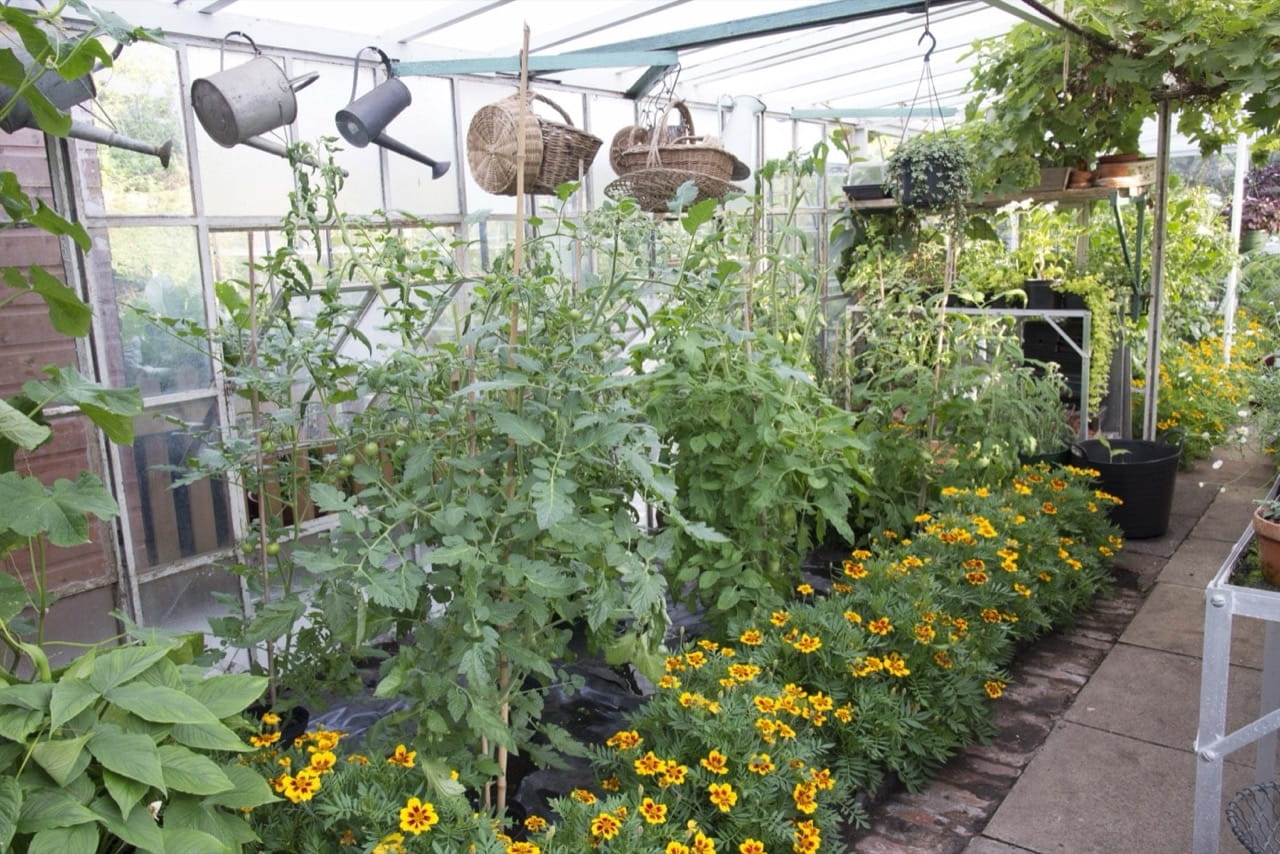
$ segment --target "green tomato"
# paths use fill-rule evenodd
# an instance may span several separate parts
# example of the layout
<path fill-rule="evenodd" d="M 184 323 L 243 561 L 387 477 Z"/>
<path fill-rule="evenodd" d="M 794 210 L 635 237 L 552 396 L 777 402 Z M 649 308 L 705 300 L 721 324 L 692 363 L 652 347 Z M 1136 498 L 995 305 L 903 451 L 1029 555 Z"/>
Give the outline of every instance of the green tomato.
<path fill-rule="evenodd" d="M 350 470 L 344 467 L 339 467 L 334 472 L 335 479 L 342 482 L 350 476 Z"/>
<path fill-rule="evenodd" d="M 379 446 L 377 442 L 370 441 L 365 444 L 362 449 L 363 452 L 366 457 L 373 457 L 378 455 L 379 451 Z"/>
<path fill-rule="evenodd" d="M 252 554 L 256 547 L 256 543 L 252 540 L 246 540 L 241 543 L 241 551 L 246 554 Z"/>
<path fill-rule="evenodd" d="M 266 551 L 267 555 L 272 556 L 278 555 L 281 549 L 279 542 L 271 542 L 266 545 Z"/>
<path fill-rule="evenodd" d="M 348 452 L 340 456 L 339 463 L 344 467 L 349 468 L 355 465 L 357 461 L 356 454 Z"/>
<path fill-rule="evenodd" d="M 265 441 L 260 444 L 260 449 L 263 454 L 273 454 L 276 450 L 276 444 L 271 441 Z"/>
<path fill-rule="evenodd" d="M 568 311 L 568 318 L 574 322 L 581 321 L 583 318 L 583 314 L 578 308 L 573 308 Z"/>

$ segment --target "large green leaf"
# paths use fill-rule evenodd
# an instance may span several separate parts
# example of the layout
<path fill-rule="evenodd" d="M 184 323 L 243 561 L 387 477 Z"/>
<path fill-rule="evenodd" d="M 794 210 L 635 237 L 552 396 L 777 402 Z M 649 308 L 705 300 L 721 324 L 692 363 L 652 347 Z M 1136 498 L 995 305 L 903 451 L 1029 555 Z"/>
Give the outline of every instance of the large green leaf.
<path fill-rule="evenodd" d="M 212 724 L 175 724 L 172 728 L 170 734 L 175 741 L 193 748 L 203 750 L 214 750 L 232 752 L 247 752 L 255 749 L 222 722 Z"/>
<path fill-rule="evenodd" d="M 59 727 L 76 716 L 101 696 L 86 680 L 72 677 L 64 677 L 54 685 L 50 702 L 51 727 L 55 728 Z"/>
<path fill-rule="evenodd" d="M 132 810 L 126 820 L 113 801 L 106 797 L 100 797 L 91 804 L 92 809 L 102 823 L 118 838 L 144 852 L 164 852 L 163 839 L 159 826 L 147 810 Z"/>
<path fill-rule="evenodd" d="M 249 622 L 239 642 L 243 645 L 250 646 L 265 642 L 276 640 L 292 630 L 296 622 L 302 617 L 306 604 L 302 599 L 294 597 L 289 599 L 276 599 L 259 607 L 257 612 Z"/>
<path fill-rule="evenodd" d="M 33 837 L 27 850 L 27 854 L 69 854 L 69 852 L 92 852 L 98 850 L 100 831 L 97 821 L 78 824 L 68 827 L 47 829 L 39 832 Z"/>
<path fill-rule="evenodd" d="M 61 368 L 50 366 L 45 368 L 50 380 L 31 380 L 24 384 L 23 392 L 33 400 L 51 400 L 57 403 L 76 406 L 106 433 L 111 440 L 119 444 L 131 444 L 133 440 L 133 418 L 142 412 L 141 392 L 135 388 L 112 388 L 89 380 L 72 367 Z"/>
<path fill-rule="evenodd" d="M 51 438 L 52 432 L 48 426 L 39 423 L 21 411 L 12 406 L 8 401 L 0 399 L 0 438 L 9 440 L 24 450 L 33 450 Z M 11 463 L 7 469 L 12 468 Z"/>
<path fill-rule="evenodd" d="M 48 712 L 52 691 L 52 685 L 44 682 L 20 683 L 0 687 L 0 705 L 17 706 L 27 709 L 42 712 Z"/>
<path fill-rule="evenodd" d="M 233 854 L 241 849 L 239 845 L 233 846 L 210 834 L 194 828 L 164 826 L 162 830 L 164 845 L 164 854 Z"/>
<path fill-rule="evenodd" d="M 267 678 L 245 674 L 220 674 L 191 684 L 187 689 L 189 695 L 206 706 L 218 719 L 224 719 L 240 713 L 262 695 L 267 686 Z"/>
<path fill-rule="evenodd" d="M 95 821 L 97 817 L 94 812 L 77 800 L 68 792 L 62 789 L 50 788 L 42 788 L 28 793 L 23 801 L 17 825 L 17 832 L 28 834 L 51 828 L 68 827 Z"/>
<path fill-rule="evenodd" d="M 233 788 L 228 791 L 211 795 L 205 799 L 205 803 L 232 809 L 250 809 L 281 800 L 273 792 L 261 773 L 247 766 L 233 763 L 222 769 L 233 784 Z"/>
<path fill-rule="evenodd" d="M 70 117 L 56 108 L 44 94 L 26 80 L 26 67 L 11 50 L 0 50 L 0 84 L 19 92 L 21 100 L 26 106 L 42 131 L 54 136 L 65 137 L 70 129 L 71 123 Z M 0 102 L 0 109 L 6 105 Z"/>
<path fill-rule="evenodd" d="M 181 691 L 161 686 L 142 684 L 135 682 L 114 687 L 104 692 L 105 699 L 145 720 L 159 723 L 210 724 L 217 723 L 218 719 L 206 706 Z"/>
<path fill-rule="evenodd" d="M 210 759 L 181 746 L 168 744 L 159 748 L 161 765 L 166 783 L 171 789 L 197 795 L 212 795 L 230 791 L 235 788 L 234 784 L 221 767 Z"/>
<path fill-rule="evenodd" d="M 65 786 L 87 768 L 91 757 L 85 748 L 92 735 L 83 735 L 74 738 L 66 739 L 57 739 L 41 742 L 33 747 L 31 753 L 32 759 L 49 774 L 51 778 L 61 786 Z"/>
<path fill-rule="evenodd" d="M 138 806 L 152 789 L 149 784 L 128 776 L 122 775 L 108 769 L 104 769 L 102 779 L 108 793 L 115 802 L 126 819 L 134 807 Z"/>
<path fill-rule="evenodd" d="M 237 815 L 222 811 L 211 805 L 211 798 L 199 798 L 175 793 L 165 805 L 162 816 L 165 826 L 188 828 L 201 831 L 214 836 L 238 851 L 240 846 L 261 841 L 244 819 Z M 263 782 L 259 775 L 259 782 Z"/>
<path fill-rule="evenodd" d="M 82 337 L 88 335 L 91 327 L 92 311 L 74 290 L 40 266 L 31 266 L 27 275 L 31 290 L 45 301 L 51 324 L 58 333 L 72 337 Z M 43 218 L 52 226 L 57 225 L 46 214 Z M 47 211 L 42 205 L 41 210 Z"/>
<path fill-rule="evenodd" d="M 95 731 L 88 744 L 89 751 L 107 769 L 120 775 L 154 787 L 164 792 L 166 788 L 166 781 L 162 771 L 160 754 L 152 739 L 144 735 L 124 732 L 113 726 L 104 726 Z M 128 810 L 122 810 L 123 816 Z"/>
<path fill-rule="evenodd" d="M 100 480 L 87 470 L 74 483 L 66 479 L 57 479 L 50 488 L 35 478 L 21 476 L 15 472 L 0 473 L 0 506 L 6 506 L 9 528 L 23 537 L 47 536 L 50 543 L 57 546 L 74 546 L 88 541 L 87 513 L 105 520 L 114 517 L 118 511 L 116 503 Z"/>
<path fill-rule="evenodd" d="M 20 785 L 14 777 L 10 776 L 0 777 L 0 851 L 8 850 L 16 831 L 16 827 L 22 804 L 22 793 Z"/>
<path fill-rule="evenodd" d="M 20 580 L 6 572 L 0 572 L 0 622 L 8 623 L 20 614 L 26 607 L 29 597 L 23 584 Z"/>
<path fill-rule="evenodd" d="M 543 442 L 545 433 L 541 425 L 510 412 L 499 412 L 494 414 L 493 419 L 495 428 L 500 432 L 508 436 L 518 445 L 523 446 L 539 444 Z"/>
<path fill-rule="evenodd" d="M 97 656 L 93 661 L 89 679 L 94 688 L 103 693 L 117 686 L 132 680 L 168 654 L 169 648 L 165 646 L 149 645 L 128 647 L 112 650 Z"/>

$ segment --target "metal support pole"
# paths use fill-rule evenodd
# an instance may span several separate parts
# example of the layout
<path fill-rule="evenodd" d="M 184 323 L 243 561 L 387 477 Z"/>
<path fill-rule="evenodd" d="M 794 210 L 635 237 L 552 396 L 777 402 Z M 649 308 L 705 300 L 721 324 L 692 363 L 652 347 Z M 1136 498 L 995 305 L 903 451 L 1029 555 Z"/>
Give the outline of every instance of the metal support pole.
<path fill-rule="evenodd" d="M 1226 732 L 1227 702 L 1232 616 L 1228 592 L 1211 590 L 1206 593 L 1201 678 L 1200 717 L 1195 745 L 1196 759 L 1196 782 L 1192 850 L 1198 854 L 1214 854 L 1218 852 L 1224 754 L 1218 746 Z"/>
<path fill-rule="evenodd" d="M 1154 440 L 1157 433 L 1161 331 L 1163 311 L 1163 295 L 1164 247 L 1166 234 L 1168 161 L 1169 161 L 1171 112 L 1169 99 L 1163 98 L 1159 101 L 1156 191 L 1156 206 L 1153 233 L 1151 276 L 1151 303 L 1148 316 L 1148 342 L 1143 439 Z"/>
<path fill-rule="evenodd" d="M 1242 228 L 1242 214 L 1245 180 L 1249 155 L 1249 137 L 1242 132 L 1238 137 L 1236 149 L 1236 158 L 1233 179 L 1233 202 L 1231 210 L 1230 231 L 1233 247 L 1237 247 L 1227 279 L 1223 305 L 1224 323 L 1223 345 L 1224 349 L 1223 357 L 1226 364 L 1230 364 L 1235 328 L 1235 320 L 1241 256 L 1238 250 Z"/>

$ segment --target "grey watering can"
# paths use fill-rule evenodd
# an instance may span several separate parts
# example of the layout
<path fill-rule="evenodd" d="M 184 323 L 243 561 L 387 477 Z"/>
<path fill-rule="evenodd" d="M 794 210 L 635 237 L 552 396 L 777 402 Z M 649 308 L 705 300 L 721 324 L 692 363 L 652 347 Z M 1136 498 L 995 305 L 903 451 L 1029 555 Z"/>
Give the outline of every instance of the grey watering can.
<path fill-rule="evenodd" d="M 292 123 L 297 117 L 296 93 L 316 80 L 319 74 L 313 71 L 290 80 L 279 65 L 262 55 L 250 36 L 234 30 L 223 39 L 222 50 L 230 37 L 239 36 L 248 41 L 254 52 L 254 58 L 243 64 L 193 81 L 191 95 L 192 107 L 203 128 L 214 141 L 225 147 L 243 144 L 283 157 L 288 157 L 283 145 L 259 138 L 261 134 Z"/>
<path fill-rule="evenodd" d="M 388 136 L 383 131 L 391 121 L 410 105 L 412 97 L 408 87 L 400 80 L 391 76 L 391 61 L 382 50 L 372 46 L 360 49 L 355 58 L 351 103 L 336 113 L 335 118 L 338 131 L 347 142 L 358 148 L 366 147 L 370 142 L 430 167 L 433 179 L 438 179 L 448 171 L 450 163 L 437 161 Z M 361 54 L 368 50 L 374 50 L 379 54 L 388 74 L 388 79 L 357 99 L 355 93 L 357 88 Z"/>

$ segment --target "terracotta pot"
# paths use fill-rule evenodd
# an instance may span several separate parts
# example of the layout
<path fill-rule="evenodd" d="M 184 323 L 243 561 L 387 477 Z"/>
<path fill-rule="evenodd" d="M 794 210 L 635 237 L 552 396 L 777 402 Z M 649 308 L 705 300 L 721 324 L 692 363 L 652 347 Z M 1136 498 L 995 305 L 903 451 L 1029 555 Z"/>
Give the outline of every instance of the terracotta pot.
<path fill-rule="evenodd" d="M 1070 189 L 1081 189 L 1090 187 L 1093 177 L 1093 171 L 1072 168 L 1067 188 Z"/>
<path fill-rule="evenodd" d="M 1143 158 L 1139 152 L 1122 152 L 1103 155 L 1098 157 L 1096 162 L 1100 165 L 1132 162 Z"/>
<path fill-rule="evenodd" d="M 1273 585 L 1280 586 L 1280 523 L 1266 519 L 1261 514 L 1262 508 L 1257 508 L 1253 516 L 1253 525 L 1260 567 L 1265 578 Z"/>

